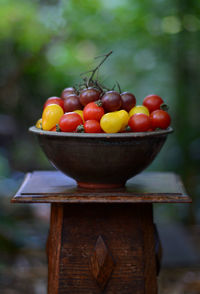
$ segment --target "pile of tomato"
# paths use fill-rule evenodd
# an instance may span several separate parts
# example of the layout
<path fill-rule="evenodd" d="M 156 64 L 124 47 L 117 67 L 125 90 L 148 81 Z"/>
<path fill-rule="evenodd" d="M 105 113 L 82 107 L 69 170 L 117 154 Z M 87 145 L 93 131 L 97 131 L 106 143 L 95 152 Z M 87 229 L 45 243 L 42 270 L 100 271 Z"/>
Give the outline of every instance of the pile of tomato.
<path fill-rule="evenodd" d="M 136 105 L 136 100 L 135 95 L 129 92 L 120 93 L 119 91 L 102 91 L 98 88 L 92 87 L 85 88 L 79 91 L 72 87 L 68 87 L 63 90 L 60 97 L 51 97 L 47 99 L 44 105 L 42 116 L 43 117 L 36 122 L 36 127 L 46 131 L 69 132 L 102 133 L 138 132 L 143 132 L 154 131 L 160 129 L 166 129 L 169 127 L 171 120 L 170 116 L 167 111 L 166 105 L 161 97 L 157 95 L 149 95 L 144 98 L 142 105 Z"/>

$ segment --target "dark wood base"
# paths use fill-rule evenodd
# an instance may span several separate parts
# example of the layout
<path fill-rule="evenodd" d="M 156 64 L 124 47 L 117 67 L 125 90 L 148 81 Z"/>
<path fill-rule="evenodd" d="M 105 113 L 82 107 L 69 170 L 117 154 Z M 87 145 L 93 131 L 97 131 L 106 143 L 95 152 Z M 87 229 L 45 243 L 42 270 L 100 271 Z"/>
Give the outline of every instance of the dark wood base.
<path fill-rule="evenodd" d="M 187 194 L 179 177 L 172 173 L 164 173 L 152 172 L 142 173 L 128 181 L 125 187 L 109 189 L 87 189 L 79 187 L 74 181 L 57 171 L 36 171 L 26 175 L 25 179 L 20 188 L 12 199 L 12 203 L 51 203 L 51 219 L 49 236 L 47 244 L 48 264 L 48 294 L 101 294 L 157 294 L 156 274 L 159 270 L 161 253 L 158 234 L 153 223 L 152 203 L 187 203 L 192 201 Z"/>
<path fill-rule="evenodd" d="M 71 205 L 59 204 L 52 204 L 50 232 L 48 242 L 48 257 L 49 267 L 48 294 L 81 293 L 94 294 L 98 293 L 113 294 L 140 294 L 144 293 L 153 294 L 157 294 L 156 271 L 155 246 L 154 229 L 152 214 L 152 204 L 116 204 L 112 205 L 104 204 Z"/>

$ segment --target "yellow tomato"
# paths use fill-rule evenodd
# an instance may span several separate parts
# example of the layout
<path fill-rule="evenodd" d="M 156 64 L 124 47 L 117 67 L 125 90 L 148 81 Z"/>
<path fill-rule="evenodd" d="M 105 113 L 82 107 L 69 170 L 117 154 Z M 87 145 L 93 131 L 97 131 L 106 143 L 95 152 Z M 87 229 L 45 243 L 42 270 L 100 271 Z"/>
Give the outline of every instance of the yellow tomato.
<path fill-rule="evenodd" d="M 42 118 L 41 118 L 36 122 L 35 126 L 40 129 L 42 129 Z"/>
<path fill-rule="evenodd" d="M 46 106 L 43 112 L 42 117 L 42 129 L 48 131 L 52 129 L 55 125 L 59 123 L 60 118 L 63 116 L 64 112 L 61 106 L 60 106 L 56 104 L 51 104 L 47 106 Z"/>
<path fill-rule="evenodd" d="M 120 118 L 122 122 L 122 125 L 120 131 L 123 131 L 128 124 L 129 117 L 128 112 L 124 110 L 119 110 L 121 111 L 117 111 L 117 114 Z"/>
<path fill-rule="evenodd" d="M 135 114 L 137 113 L 141 113 L 145 114 L 149 116 L 149 111 L 147 107 L 140 105 L 133 107 L 129 112 L 129 118 Z"/>
<path fill-rule="evenodd" d="M 84 123 L 83 111 L 81 110 L 75 110 L 73 111 L 80 115 Z"/>
<path fill-rule="evenodd" d="M 100 125 L 102 129 L 105 133 L 117 133 L 124 129 L 128 122 L 128 113 L 124 110 L 119 110 L 121 111 L 116 111 L 107 113 L 103 115 L 100 121 Z"/>

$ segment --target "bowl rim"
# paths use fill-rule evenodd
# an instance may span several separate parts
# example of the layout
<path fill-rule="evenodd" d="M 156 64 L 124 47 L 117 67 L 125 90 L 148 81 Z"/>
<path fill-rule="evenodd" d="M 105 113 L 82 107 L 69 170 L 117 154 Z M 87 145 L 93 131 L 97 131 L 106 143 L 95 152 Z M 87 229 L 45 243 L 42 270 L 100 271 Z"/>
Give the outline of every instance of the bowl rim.
<path fill-rule="evenodd" d="M 86 138 L 133 138 L 150 137 L 164 135 L 166 135 L 173 132 L 174 131 L 172 127 L 168 127 L 168 128 L 164 130 L 160 130 L 145 132 L 137 132 L 117 133 L 86 133 L 60 132 L 50 131 L 46 131 L 39 129 L 34 126 L 29 127 L 29 131 L 38 135 L 44 136 L 57 137 L 67 137 Z"/>

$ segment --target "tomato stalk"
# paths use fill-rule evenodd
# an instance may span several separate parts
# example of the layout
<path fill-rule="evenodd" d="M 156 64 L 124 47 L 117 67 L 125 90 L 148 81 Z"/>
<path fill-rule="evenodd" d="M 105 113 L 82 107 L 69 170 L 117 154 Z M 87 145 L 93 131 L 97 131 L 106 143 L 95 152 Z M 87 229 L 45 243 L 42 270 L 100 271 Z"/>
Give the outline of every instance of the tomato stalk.
<path fill-rule="evenodd" d="M 167 112 L 169 110 L 169 106 L 165 103 L 163 103 L 160 105 L 160 109 Z"/>
<path fill-rule="evenodd" d="M 105 57 L 103 59 L 97 66 L 93 71 L 92 69 L 92 73 L 88 81 L 88 83 L 89 85 L 91 80 L 92 81 L 94 76 L 96 72 L 100 67 L 106 60 L 113 52 L 114 51 L 111 51 L 105 55 L 102 55 Z M 99 57 L 95 57 L 98 58 L 102 56 L 97 56 Z"/>
<path fill-rule="evenodd" d="M 102 103 L 103 105 L 102 100 L 98 99 L 100 100 L 98 100 L 94 102 L 97 106 L 102 107 Z"/>
<path fill-rule="evenodd" d="M 114 52 L 112 51 L 111 51 L 107 53 L 107 54 L 95 57 L 95 59 L 99 58 L 100 57 L 104 57 L 98 65 L 92 70 L 87 71 L 83 73 L 81 73 L 81 76 L 88 73 L 92 73 L 91 74 L 89 78 L 85 77 L 83 77 L 83 79 L 84 83 L 79 86 L 81 86 L 92 87 L 90 86 L 96 87 L 102 91 L 100 92 L 104 92 L 104 90 L 102 89 L 110 90 L 108 89 L 99 83 L 98 79 L 94 80 L 94 77 L 96 73 L 109 56 Z"/>
<path fill-rule="evenodd" d="M 122 92 L 120 85 L 118 81 L 116 81 L 116 82 L 120 95 Z"/>

